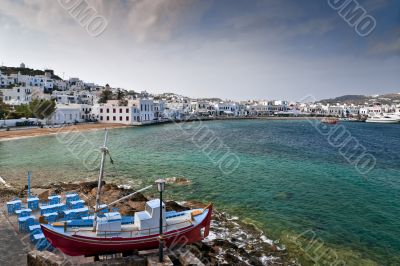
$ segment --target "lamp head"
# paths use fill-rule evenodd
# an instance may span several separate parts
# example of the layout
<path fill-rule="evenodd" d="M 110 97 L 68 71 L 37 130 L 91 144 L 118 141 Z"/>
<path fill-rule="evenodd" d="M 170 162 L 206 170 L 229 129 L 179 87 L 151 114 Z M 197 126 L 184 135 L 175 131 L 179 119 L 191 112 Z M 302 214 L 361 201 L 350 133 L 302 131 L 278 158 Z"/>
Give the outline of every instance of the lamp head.
<path fill-rule="evenodd" d="M 159 179 L 154 182 L 158 185 L 157 186 L 159 192 L 163 192 L 165 189 L 165 180 L 163 179 Z"/>

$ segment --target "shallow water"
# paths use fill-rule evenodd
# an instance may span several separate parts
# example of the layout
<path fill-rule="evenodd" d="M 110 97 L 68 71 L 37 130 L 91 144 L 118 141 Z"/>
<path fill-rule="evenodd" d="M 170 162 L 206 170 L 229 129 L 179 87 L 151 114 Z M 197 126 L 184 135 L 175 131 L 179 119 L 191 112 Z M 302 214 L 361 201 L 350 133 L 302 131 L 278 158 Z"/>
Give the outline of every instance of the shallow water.
<path fill-rule="evenodd" d="M 376 158 L 376 166 L 364 176 L 339 153 L 339 148 L 331 146 L 327 136 L 321 135 L 308 121 L 283 121 L 249 120 L 245 121 L 216 121 L 117 129 L 109 131 L 109 148 L 115 164 L 106 163 L 106 180 L 142 187 L 160 177 L 185 177 L 193 181 L 190 186 L 170 186 L 166 196 L 179 200 L 190 200 L 213 201 L 217 207 L 256 225 L 263 229 L 269 238 L 280 240 L 294 253 L 316 260 L 318 251 L 310 249 L 310 238 L 316 239 L 333 254 L 329 258 L 337 256 L 350 264 L 358 264 L 363 257 L 363 263 L 400 264 L 400 203 L 399 199 L 400 177 L 400 125 L 383 125 L 364 123 L 340 123 L 344 128 L 365 147 L 367 152 Z M 39 184 L 57 181 L 94 180 L 97 176 L 98 153 L 94 151 L 102 144 L 103 131 L 94 131 L 0 142 L 0 176 L 9 183 L 19 185 L 24 183 L 27 170 L 32 171 L 33 183 Z M 233 173 L 224 174 L 216 160 L 211 160 L 202 149 L 207 143 L 195 133 L 198 128 L 207 129 L 224 145 L 224 152 L 229 151 L 239 159 L 237 169 L 222 168 Z M 293 238 L 300 235 L 302 246 L 295 245 Z"/>

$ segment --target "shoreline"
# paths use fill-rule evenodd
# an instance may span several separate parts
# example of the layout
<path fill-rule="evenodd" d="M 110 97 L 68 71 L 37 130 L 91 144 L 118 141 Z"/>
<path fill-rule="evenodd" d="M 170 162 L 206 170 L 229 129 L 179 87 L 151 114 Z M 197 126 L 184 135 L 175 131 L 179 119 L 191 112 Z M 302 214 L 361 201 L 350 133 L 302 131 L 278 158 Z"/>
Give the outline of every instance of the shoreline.
<path fill-rule="evenodd" d="M 47 128 L 17 128 L 19 129 L 14 128 L 9 131 L 0 131 L 0 141 L 8 141 L 34 137 L 54 135 L 61 133 L 72 132 L 80 132 L 100 130 L 106 128 L 110 129 L 117 128 L 122 128 L 129 127 L 128 125 L 120 124 L 108 124 L 94 123 L 92 124 L 87 124 L 67 125 L 63 125 L 59 127 Z"/>
<path fill-rule="evenodd" d="M 104 128 L 111 129 L 118 128 L 139 127 L 136 125 L 128 125 L 115 123 L 92 123 L 88 124 L 84 123 L 83 124 L 69 125 L 62 125 L 58 127 L 48 128 L 13 128 L 9 131 L 4 130 L 0 131 L 0 141 L 9 141 L 42 136 L 49 136 L 67 132 L 81 132 L 104 129 Z M 250 120 L 298 120 L 315 119 L 319 120 L 324 117 L 229 117 L 207 118 L 201 118 L 184 120 L 172 121 L 166 121 L 142 125 L 138 126 L 154 126 L 172 123 L 180 123 L 202 121 L 219 121 Z"/>

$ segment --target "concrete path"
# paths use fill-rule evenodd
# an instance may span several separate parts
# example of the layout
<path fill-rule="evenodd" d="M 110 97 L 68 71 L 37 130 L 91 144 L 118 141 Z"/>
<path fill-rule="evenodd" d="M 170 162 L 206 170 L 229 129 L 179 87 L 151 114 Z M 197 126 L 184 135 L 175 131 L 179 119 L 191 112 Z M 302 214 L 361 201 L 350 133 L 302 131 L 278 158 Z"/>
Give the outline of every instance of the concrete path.
<path fill-rule="evenodd" d="M 0 208 L 0 266 L 12 266 L 16 265 L 21 266 L 27 265 L 27 254 L 30 250 L 29 241 L 29 236 L 22 236 L 23 238 L 17 233 L 16 228 L 10 223 L 5 215 Z"/>

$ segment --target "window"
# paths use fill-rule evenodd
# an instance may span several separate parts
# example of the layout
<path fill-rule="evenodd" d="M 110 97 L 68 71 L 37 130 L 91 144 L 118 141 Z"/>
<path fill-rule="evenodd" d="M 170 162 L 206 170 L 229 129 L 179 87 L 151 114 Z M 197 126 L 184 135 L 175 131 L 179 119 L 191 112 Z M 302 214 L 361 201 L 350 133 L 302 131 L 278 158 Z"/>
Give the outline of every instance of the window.
<path fill-rule="evenodd" d="M 103 113 L 103 108 L 100 108 L 100 113 Z"/>
<path fill-rule="evenodd" d="M 114 115 L 113 117 L 113 121 L 116 121 L 116 117 Z"/>
<path fill-rule="evenodd" d="M 107 121 L 109 121 L 109 116 L 107 116 Z"/>
<path fill-rule="evenodd" d="M 119 113 L 122 113 L 123 112 L 121 107 L 119 110 Z"/>
<path fill-rule="evenodd" d="M 20 91 L 20 89 L 17 89 L 18 94 Z M 11 83 L 10 82 L 10 84 L 11 84 Z"/>
<path fill-rule="evenodd" d="M 120 115 L 119 120 L 122 121 L 122 116 L 121 117 Z"/>
<path fill-rule="evenodd" d="M 116 111 L 115 107 L 114 109 L 113 107 L 113 113 L 117 112 Z"/>
<path fill-rule="evenodd" d="M 100 120 L 103 121 L 103 116 L 100 116 Z"/>
<path fill-rule="evenodd" d="M 109 108 L 107 108 L 107 113 L 109 113 Z"/>
<path fill-rule="evenodd" d="M 126 121 L 129 121 L 129 117 L 127 115 L 126 117 Z"/>
<path fill-rule="evenodd" d="M 129 108 L 126 108 L 126 113 L 129 113 Z"/>

